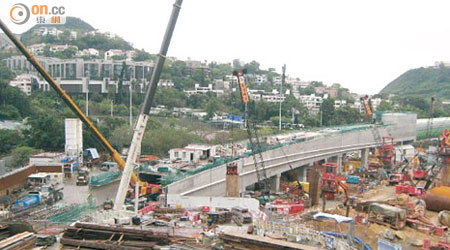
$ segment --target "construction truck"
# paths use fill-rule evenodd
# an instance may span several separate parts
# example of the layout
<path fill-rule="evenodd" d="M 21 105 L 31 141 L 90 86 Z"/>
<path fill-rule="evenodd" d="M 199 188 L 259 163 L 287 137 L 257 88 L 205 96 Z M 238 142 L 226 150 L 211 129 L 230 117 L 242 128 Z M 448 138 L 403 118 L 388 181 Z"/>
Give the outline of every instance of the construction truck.
<path fill-rule="evenodd" d="M 79 172 L 78 170 L 78 174 L 77 178 L 76 183 L 77 186 L 82 185 L 88 185 L 89 183 L 89 172 L 86 170 L 80 170 Z"/>
<path fill-rule="evenodd" d="M 13 207 L 13 212 L 20 212 L 39 205 L 42 204 L 52 205 L 52 204 L 63 199 L 63 191 L 62 193 L 63 187 L 58 188 L 48 185 L 46 185 L 39 188 L 34 191 L 30 191 L 27 196 L 23 198 L 16 201 Z"/>
<path fill-rule="evenodd" d="M 371 203 L 368 208 L 368 221 L 389 226 L 394 229 L 399 230 L 405 227 L 406 223 L 406 210 L 401 208 L 394 207 L 389 205 L 378 203 Z"/>

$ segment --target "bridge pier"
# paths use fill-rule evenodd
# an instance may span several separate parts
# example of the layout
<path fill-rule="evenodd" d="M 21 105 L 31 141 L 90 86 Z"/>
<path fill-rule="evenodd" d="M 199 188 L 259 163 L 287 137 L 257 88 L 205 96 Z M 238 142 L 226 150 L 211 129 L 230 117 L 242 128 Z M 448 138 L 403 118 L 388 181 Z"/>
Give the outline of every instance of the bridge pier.
<path fill-rule="evenodd" d="M 271 177 L 270 178 L 271 190 L 275 192 L 279 192 L 280 191 L 281 181 L 281 174 L 276 174 L 278 175 L 275 175 Z"/>
<path fill-rule="evenodd" d="M 369 150 L 366 148 L 365 148 L 361 150 L 361 165 L 363 168 L 367 168 L 368 166 L 368 158 Z"/>

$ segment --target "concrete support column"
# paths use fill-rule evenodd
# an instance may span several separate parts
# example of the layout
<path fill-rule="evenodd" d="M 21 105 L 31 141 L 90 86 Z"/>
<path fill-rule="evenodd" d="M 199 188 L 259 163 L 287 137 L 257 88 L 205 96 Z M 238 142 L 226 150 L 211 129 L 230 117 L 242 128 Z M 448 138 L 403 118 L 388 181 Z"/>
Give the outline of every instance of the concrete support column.
<path fill-rule="evenodd" d="M 340 174 L 342 173 L 342 170 L 343 162 L 342 162 L 344 155 L 338 155 L 337 158 L 337 173 Z"/>
<path fill-rule="evenodd" d="M 368 166 L 368 161 L 369 149 L 366 148 L 361 150 L 361 166 L 365 168 L 369 167 Z"/>
<path fill-rule="evenodd" d="M 302 174 L 303 172 L 302 176 L 302 180 L 303 182 L 307 182 L 307 170 L 308 166 L 303 166 L 302 169 Z"/>
<path fill-rule="evenodd" d="M 281 179 L 281 174 L 277 174 L 279 175 L 272 176 L 271 179 L 272 179 L 271 184 L 272 185 L 271 188 L 273 191 L 278 192 L 280 191 Z"/>

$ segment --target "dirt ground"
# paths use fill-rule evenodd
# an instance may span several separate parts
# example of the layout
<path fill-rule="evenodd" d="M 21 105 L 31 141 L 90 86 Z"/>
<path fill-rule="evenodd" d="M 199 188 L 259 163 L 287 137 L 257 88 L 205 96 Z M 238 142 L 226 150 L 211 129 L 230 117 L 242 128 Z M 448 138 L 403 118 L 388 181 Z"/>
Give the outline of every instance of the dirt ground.
<path fill-rule="evenodd" d="M 413 246 L 413 243 L 422 245 L 424 239 L 429 238 L 434 243 L 446 240 L 446 236 L 442 237 L 425 233 L 407 226 L 401 230 L 395 230 L 387 226 L 374 223 L 360 224 L 362 223 L 356 223 L 355 228 L 355 235 L 374 249 L 378 249 L 378 238 L 383 238 L 383 235 L 387 229 L 396 235 L 396 239 L 392 242 L 395 244 L 401 245 L 403 249 L 421 249 L 421 247 Z M 381 185 L 361 195 L 352 192 L 355 188 L 349 185 L 350 196 L 357 196 L 363 201 L 384 201 L 396 199 L 405 200 L 416 199 L 405 195 L 395 195 L 395 186 L 389 186 Z M 328 221 L 308 221 L 307 224 L 312 225 L 316 230 L 323 231 L 331 231 L 348 234 L 349 230 L 349 225 L 344 223 L 340 225 L 330 220 Z M 335 201 L 331 201 L 327 202 L 327 212 L 345 216 L 345 210 L 341 205 L 344 198 L 341 196 Z M 431 220 L 435 225 L 439 225 L 438 218 L 438 213 L 426 210 L 425 217 Z M 349 217 L 355 217 L 357 214 L 356 210 L 351 209 Z M 314 210 L 319 210 L 323 207 L 321 201 L 319 205 L 310 209 Z"/>

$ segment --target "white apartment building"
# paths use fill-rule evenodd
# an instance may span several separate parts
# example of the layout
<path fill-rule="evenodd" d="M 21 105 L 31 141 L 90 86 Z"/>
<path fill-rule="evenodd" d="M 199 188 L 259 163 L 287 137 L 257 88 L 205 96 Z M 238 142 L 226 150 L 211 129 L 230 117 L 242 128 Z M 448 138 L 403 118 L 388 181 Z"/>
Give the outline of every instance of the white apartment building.
<path fill-rule="evenodd" d="M 9 83 L 10 86 L 19 88 L 21 91 L 27 95 L 31 95 L 33 81 L 38 81 L 38 80 L 33 78 L 36 78 L 30 74 L 24 73 L 15 77 L 15 79 L 11 80 Z"/>
<path fill-rule="evenodd" d="M 170 80 L 166 79 L 161 79 L 158 83 L 158 87 L 169 88 L 173 88 L 174 86 L 174 82 Z"/>
<path fill-rule="evenodd" d="M 336 109 L 347 105 L 347 101 L 345 100 L 335 100 L 334 103 L 334 108 Z"/>
<path fill-rule="evenodd" d="M 312 95 L 303 95 L 299 96 L 300 101 L 303 103 L 311 114 L 316 114 L 319 112 L 321 104 L 323 103 L 323 98 L 314 94 L 310 94 Z"/>
<path fill-rule="evenodd" d="M 212 86 L 212 84 L 208 84 L 208 86 L 204 87 L 205 86 L 200 86 L 200 84 L 195 84 L 194 89 L 195 90 L 185 90 L 184 92 L 189 96 L 195 94 L 206 94 L 210 92 L 212 92 L 218 95 L 220 95 L 224 94 L 224 90 L 214 90 Z"/>
<path fill-rule="evenodd" d="M 44 51 L 44 49 L 46 45 L 45 43 L 40 43 L 38 44 L 33 44 L 27 47 L 30 52 L 37 55 L 40 54 L 42 54 Z"/>
<path fill-rule="evenodd" d="M 85 49 L 77 52 L 77 56 L 81 57 L 82 56 L 99 56 L 99 51 L 93 48 L 87 48 L 89 49 Z"/>
<path fill-rule="evenodd" d="M 63 51 L 71 47 L 72 47 L 78 50 L 79 49 L 75 46 L 66 44 L 64 45 L 51 45 L 50 47 L 50 51 L 52 52 L 56 52 Z"/>

